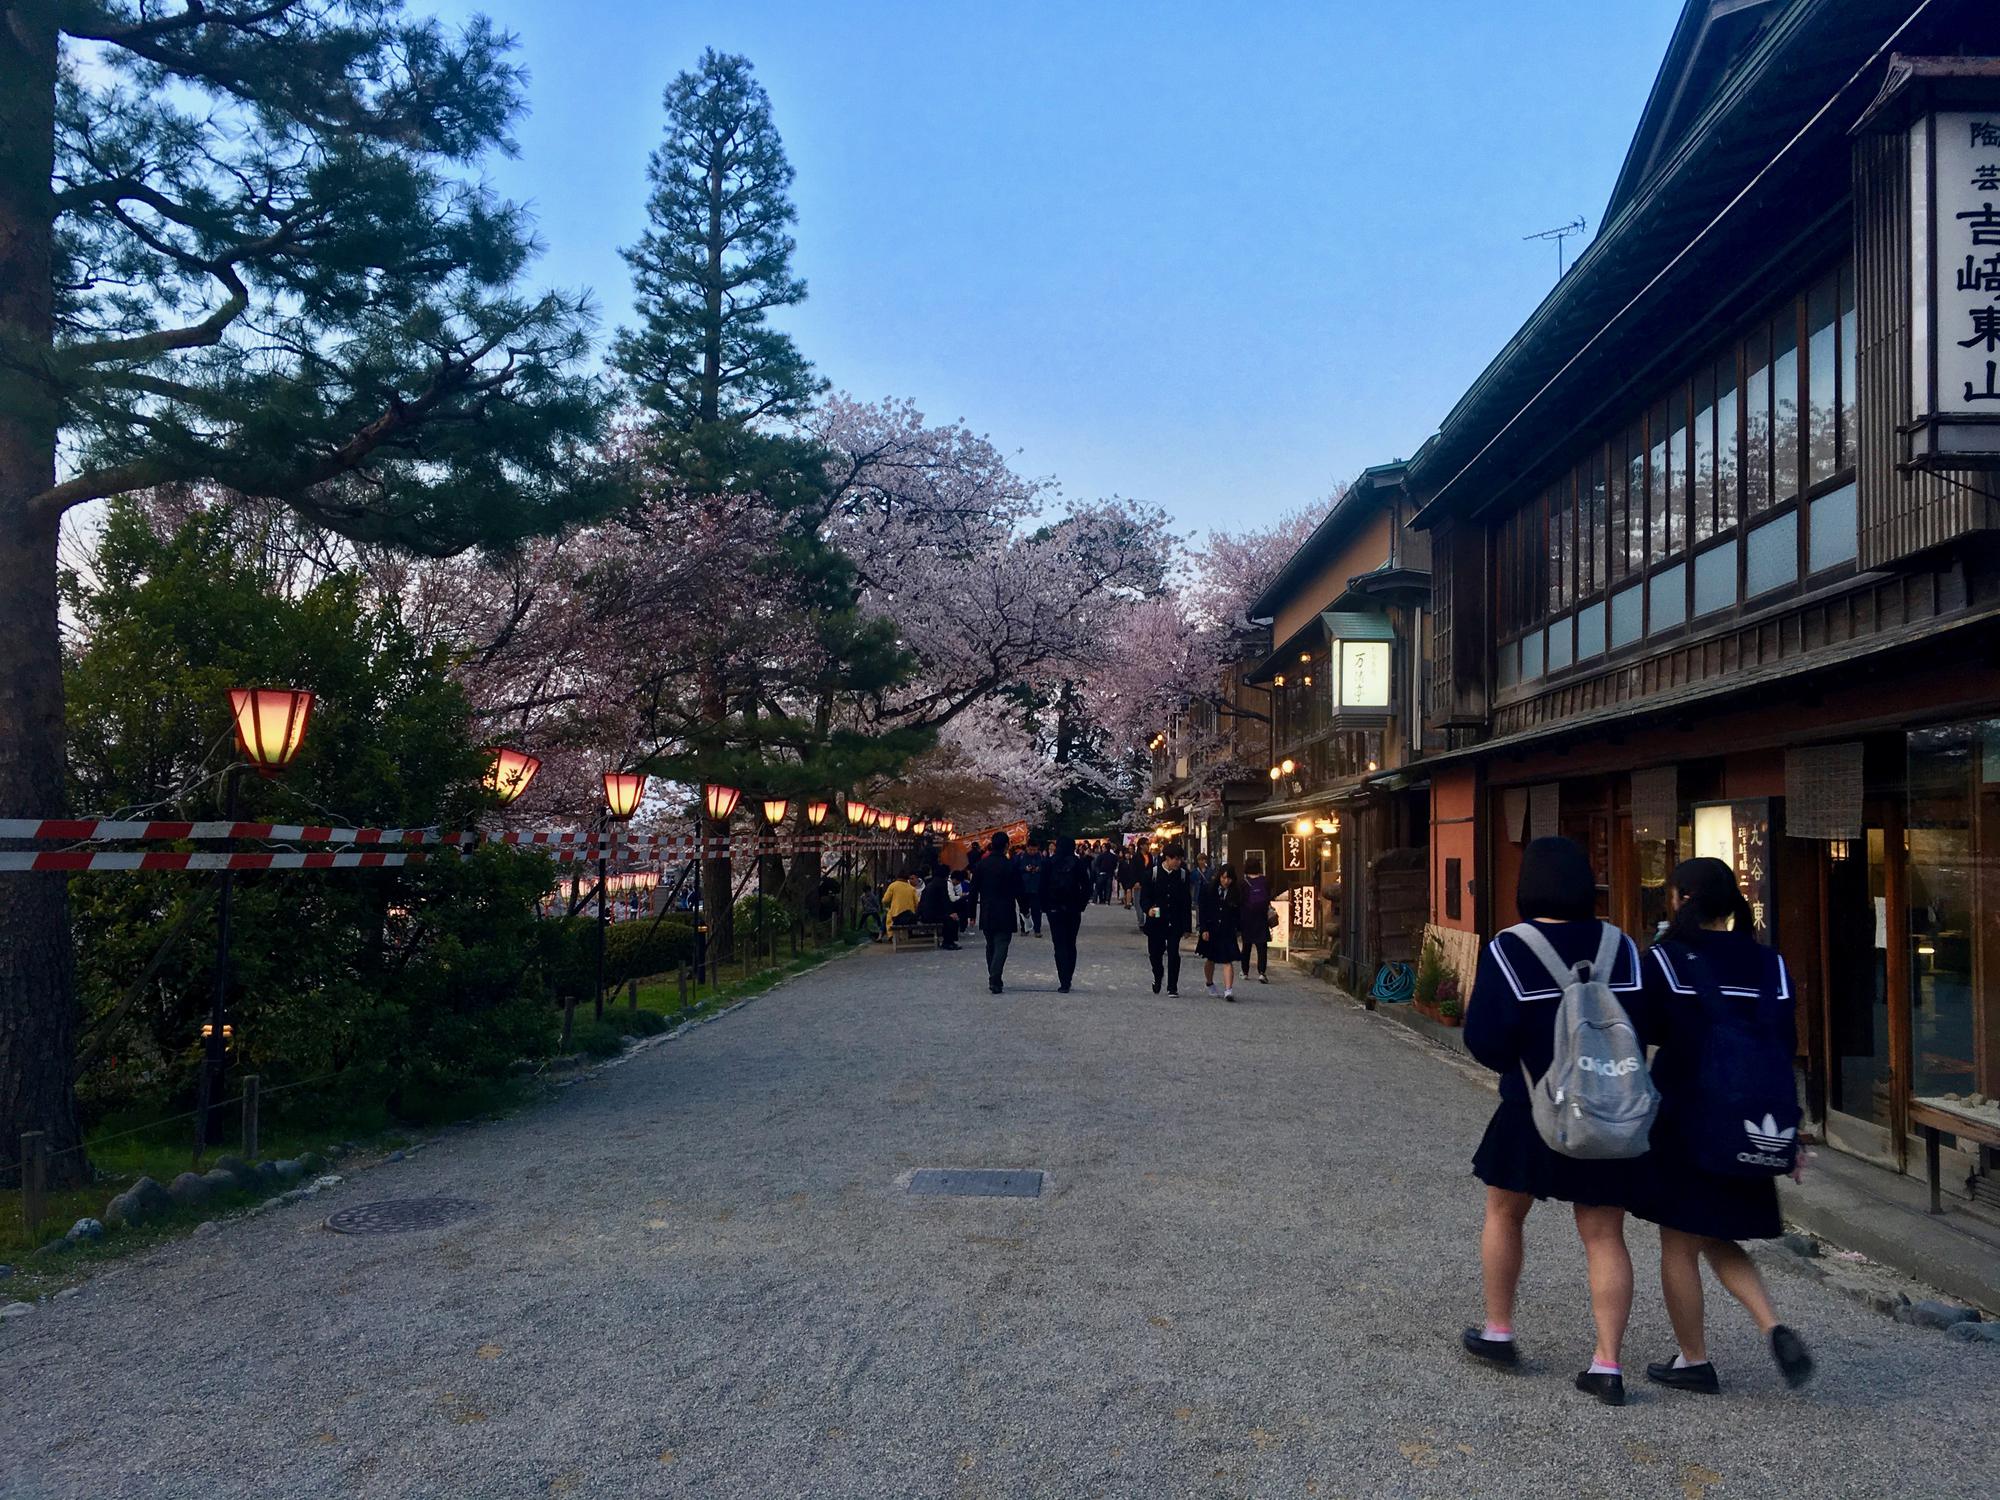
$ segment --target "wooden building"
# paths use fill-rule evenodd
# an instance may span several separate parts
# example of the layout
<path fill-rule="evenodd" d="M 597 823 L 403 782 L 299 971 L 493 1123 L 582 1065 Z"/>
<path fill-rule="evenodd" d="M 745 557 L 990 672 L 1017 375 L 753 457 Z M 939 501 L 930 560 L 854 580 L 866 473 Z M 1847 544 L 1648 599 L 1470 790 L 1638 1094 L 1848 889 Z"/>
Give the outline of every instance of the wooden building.
<path fill-rule="evenodd" d="M 1542 832 L 1572 835 L 1590 851 L 1604 913 L 1645 938 L 1665 915 L 1665 882 L 1676 860 L 1704 853 L 1729 860 L 1797 980 L 1803 1081 L 1817 1125 L 1833 1144 L 1899 1168 L 1911 1163 L 1913 1131 L 1956 1109 L 1964 1129 L 1946 1134 L 1945 1177 L 1962 1194 L 1986 1191 L 1993 1153 L 1978 1142 L 2000 1086 L 2000 475 L 2000 68 L 2000 7 L 1989 0 L 1689 0 L 1594 241 L 1410 463 L 1406 484 L 1432 545 L 1433 633 L 1427 721 L 1449 744 L 1430 761 L 1432 921 L 1473 946 L 1509 922 L 1522 844 Z"/>
<path fill-rule="evenodd" d="M 1424 618 L 1430 598 L 1429 538 L 1411 528 L 1402 462 L 1366 469 L 1248 610 L 1251 619 L 1270 622 L 1273 650 L 1245 676 L 1270 692 L 1268 796 L 1242 813 L 1233 838 L 1267 863 L 1274 892 L 1285 893 L 1285 927 L 1292 949 L 1325 950 L 1345 983 L 1365 989 L 1383 962 L 1412 960 L 1421 939 L 1427 902 L 1425 873 L 1430 810 L 1419 764 L 1427 743 L 1421 708 L 1426 671 Z"/>

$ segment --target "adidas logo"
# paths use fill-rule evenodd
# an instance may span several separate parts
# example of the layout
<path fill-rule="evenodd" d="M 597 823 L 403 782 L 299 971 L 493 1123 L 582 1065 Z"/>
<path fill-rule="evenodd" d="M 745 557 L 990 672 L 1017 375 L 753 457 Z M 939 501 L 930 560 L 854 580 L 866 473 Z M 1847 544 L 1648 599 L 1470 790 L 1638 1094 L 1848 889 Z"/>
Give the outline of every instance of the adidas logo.
<path fill-rule="evenodd" d="M 1747 1120 L 1743 1122 L 1746 1134 L 1752 1143 L 1764 1152 L 1782 1152 L 1788 1150 L 1794 1143 L 1796 1132 L 1793 1128 L 1779 1129 L 1773 1116 L 1767 1112 L 1760 1126 L 1759 1122 Z"/>

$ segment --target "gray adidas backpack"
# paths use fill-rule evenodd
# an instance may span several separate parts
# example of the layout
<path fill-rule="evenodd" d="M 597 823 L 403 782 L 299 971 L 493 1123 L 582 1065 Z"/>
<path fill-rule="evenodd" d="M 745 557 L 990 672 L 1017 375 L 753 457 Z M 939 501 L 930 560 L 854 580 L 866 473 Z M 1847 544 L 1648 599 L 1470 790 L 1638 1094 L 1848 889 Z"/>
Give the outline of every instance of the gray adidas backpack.
<path fill-rule="evenodd" d="M 1624 934 L 1606 922 L 1595 959 L 1567 965 L 1549 941 L 1531 922 L 1508 929 L 1539 959 L 1562 993 L 1554 1025 L 1552 1065 L 1538 1082 L 1522 1064 L 1535 1125 L 1543 1141 L 1558 1154 L 1579 1159 L 1627 1159 L 1645 1155 L 1659 1101 L 1635 1027 L 1609 986 Z"/>

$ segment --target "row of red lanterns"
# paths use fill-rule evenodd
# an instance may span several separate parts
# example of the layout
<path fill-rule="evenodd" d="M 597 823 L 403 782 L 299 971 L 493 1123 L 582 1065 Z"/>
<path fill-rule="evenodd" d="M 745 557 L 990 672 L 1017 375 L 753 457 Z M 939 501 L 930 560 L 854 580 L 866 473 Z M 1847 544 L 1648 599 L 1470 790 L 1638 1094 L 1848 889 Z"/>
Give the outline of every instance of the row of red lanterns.
<path fill-rule="evenodd" d="M 851 827 L 948 836 L 956 829 L 952 820 L 916 818 L 907 813 L 893 813 L 852 799 L 812 800 L 803 804 L 807 823 L 814 828 L 822 827 L 837 805 L 843 818 Z M 504 746 L 494 748 L 483 785 L 505 805 L 523 794 L 540 769 L 541 760 L 518 749 Z M 603 778 L 605 807 L 612 818 L 629 820 L 642 800 L 648 778 L 644 773 L 606 772 Z M 741 788 L 710 782 L 703 787 L 703 808 L 710 822 L 728 823 L 742 798 Z M 767 826 L 776 827 L 784 823 L 793 805 L 790 797 L 774 796 L 761 799 L 760 811 Z"/>

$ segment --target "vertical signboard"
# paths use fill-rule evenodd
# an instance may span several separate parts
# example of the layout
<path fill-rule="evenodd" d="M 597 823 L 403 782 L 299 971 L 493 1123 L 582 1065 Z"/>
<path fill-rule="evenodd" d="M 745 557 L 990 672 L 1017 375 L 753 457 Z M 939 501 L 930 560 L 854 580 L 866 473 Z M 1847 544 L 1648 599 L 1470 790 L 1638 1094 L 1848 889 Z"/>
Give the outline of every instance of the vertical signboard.
<path fill-rule="evenodd" d="M 1912 367 L 1910 427 L 1913 461 L 1948 468 L 2000 466 L 2000 108 L 1984 111 L 1941 111 L 1919 116 L 1909 129 L 1911 209 Z"/>
<path fill-rule="evenodd" d="M 1750 905 L 1758 939 L 1770 943 L 1775 912 L 1773 828 L 1770 799 L 1757 799 L 1697 804 L 1694 809 L 1695 855 L 1699 857 L 1720 859 L 1731 867 Z"/>

